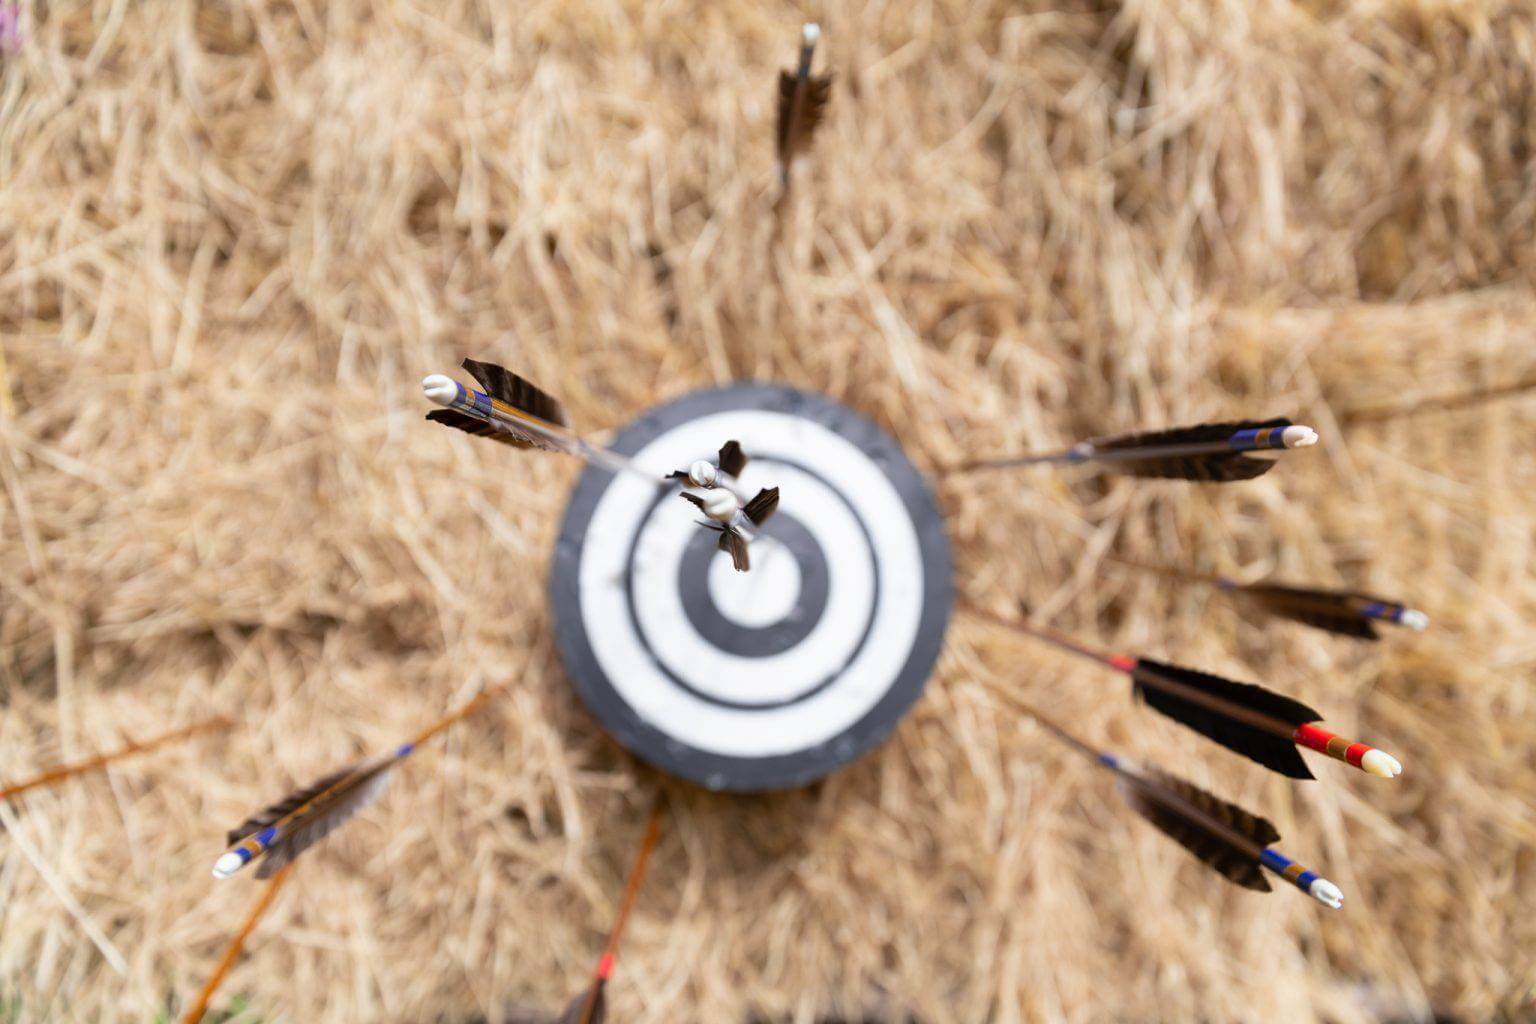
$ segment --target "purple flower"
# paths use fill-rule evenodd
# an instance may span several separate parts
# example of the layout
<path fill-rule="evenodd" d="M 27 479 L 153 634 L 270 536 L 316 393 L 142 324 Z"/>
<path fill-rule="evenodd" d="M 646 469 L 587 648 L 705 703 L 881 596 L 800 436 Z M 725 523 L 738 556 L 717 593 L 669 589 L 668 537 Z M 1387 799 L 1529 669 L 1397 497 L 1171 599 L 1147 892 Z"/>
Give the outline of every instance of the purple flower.
<path fill-rule="evenodd" d="M 22 44 L 21 27 L 21 11 L 18 3 L 0 3 L 0 54 L 13 55 L 19 52 Z"/>

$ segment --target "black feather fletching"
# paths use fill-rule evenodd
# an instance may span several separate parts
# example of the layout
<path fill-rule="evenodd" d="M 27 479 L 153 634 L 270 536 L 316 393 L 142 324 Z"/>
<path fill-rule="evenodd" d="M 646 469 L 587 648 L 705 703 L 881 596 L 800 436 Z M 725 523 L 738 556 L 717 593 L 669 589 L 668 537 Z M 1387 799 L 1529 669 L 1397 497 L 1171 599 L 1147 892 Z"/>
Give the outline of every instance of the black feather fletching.
<path fill-rule="evenodd" d="M 486 389 L 488 394 L 528 414 L 561 427 L 569 426 L 567 414 L 559 401 L 530 382 L 498 365 L 466 358 L 461 365 Z"/>
<path fill-rule="evenodd" d="M 829 103 L 833 76 L 808 76 L 803 93 L 799 88 L 800 80 L 794 72 L 781 71 L 778 86 L 779 99 L 776 144 L 779 161 L 786 167 L 800 151 L 822 121 Z"/>
<path fill-rule="evenodd" d="M 1267 613 L 1338 634 L 1371 641 L 1379 639 L 1375 621 L 1363 614 L 1364 608 L 1379 599 L 1356 593 L 1259 584 L 1234 588 L 1230 592 Z"/>
<path fill-rule="evenodd" d="M 718 465 L 721 470 L 734 477 L 739 477 L 747 465 L 748 459 L 738 441 L 730 439 L 720 449 L 718 455 L 719 460 Z"/>
<path fill-rule="evenodd" d="M 1235 884 L 1258 891 L 1271 891 L 1254 849 L 1248 849 L 1202 819 L 1211 819 L 1262 849 L 1278 841 L 1280 837 L 1272 823 L 1181 779 L 1153 769 L 1143 769 L 1142 774 L 1126 778 L 1125 795 L 1132 808 L 1210 867 Z"/>
<path fill-rule="evenodd" d="M 526 380 L 498 365 L 465 358 L 462 365 L 491 396 L 532 417 L 550 424 L 555 428 L 566 429 L 568 422 L 565 411 L 558 401 Z M 516 448 L 552 451 L 566 451 L 570 444 L 530 427 L 520 429 L 514 425 L 505 423 L 495 426 L 453 409 L 438 409 L 427 414 L 426 419 L 478 436 L 487 437 Z"/>
<path fill-rule="evenodd" d="M 1237 707 L 1262 714 L 1291 726 L 1319 720 L 1322 716 L 1306 705 L 1256 685 L 1232 681 L 1219 676 L 1139 658 L 1131 674 L 1135 694 L 1154 709 L 1235 752 L 1284 775 L 1298 779 L 1314 778 L 1292 740 L 1277 735 L 1209 708 L 1160 684 L 1165 681 L 1191 689 Z"/>
<path fill-rule="evenodd" d="M 761 526 L 775 511 L 779 502 L 779 487 L 760 490 L 756 496 L 748 502 L 743 511 L 747 518 L 756 526 Z"/>
<path fill-rule="evenodd" d="M 1183 479 L 1210 482 L 1228 482 L 1257 478 L 1272 469 L 1276 459 L 1243 452 L 1227 451 L 1188 455 L 1149 455 L 1144 458 L 1129 457 L 1138 449 L 1154 449 L 1225 441 L 1240 430 L 1291 426 L 1292 422 L 1284 417 L 1260 421 L 1234 421 L 1131 434 L 1091 442 L 1095 451 L 1125 453 L 1116 458 L 1101 461 L 1104 468 L 1138 477 Z"/>
<path fill-rule="evenodd" d="M 705 508 L 703 499 L 693 493 L 686 491 L 681 491 L 678 496 L 694 505 L 702 511 Z"/>
<path fill-rule="evenodd" d="M 732 529 L 726 528 L 721 530 L 721 535 L 718 542 L 718 549 L 731 555 L 734 570 L 741 572 L 750 572 L 750 561 L 747 542 L 738 532 Z"/>
<path fill-rule="evenodd" d="M 486 437 L 517 448 L 527 448 L 532 445 L 519 435 L 515 436 L 500 430 L 486 422 L 453 409 L 437 409 L 426 414 L 426 419 L 478 436 Z"/>

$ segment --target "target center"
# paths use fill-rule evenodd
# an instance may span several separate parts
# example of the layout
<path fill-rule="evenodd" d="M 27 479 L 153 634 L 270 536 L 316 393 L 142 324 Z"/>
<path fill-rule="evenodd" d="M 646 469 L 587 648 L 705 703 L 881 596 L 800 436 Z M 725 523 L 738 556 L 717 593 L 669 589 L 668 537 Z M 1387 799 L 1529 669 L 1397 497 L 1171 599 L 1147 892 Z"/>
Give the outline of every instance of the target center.
<path fill-rule="evenodd" d="M 718 553 L 710 561 L 707 580 L 711 600 L 722 616 L 734 624 L 749 628 L 762 628 L 781 621 L 793 611 L 799 599 L 802 584 L 801 571 L 793 553 L 772 536 L 761 536 L 751 543 L 752 570 L 747 573 L 735 572 L 728 554 Z"/>

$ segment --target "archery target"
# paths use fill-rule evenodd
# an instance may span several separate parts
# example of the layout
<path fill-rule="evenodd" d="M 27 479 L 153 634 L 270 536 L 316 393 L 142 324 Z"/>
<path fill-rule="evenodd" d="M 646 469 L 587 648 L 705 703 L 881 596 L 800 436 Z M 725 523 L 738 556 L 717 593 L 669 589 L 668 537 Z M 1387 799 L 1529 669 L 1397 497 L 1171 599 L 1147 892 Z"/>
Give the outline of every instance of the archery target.
<path fill-rule="evenodd" d="M 751 572 L 738 574 L 674 483 L 661 488 L 641 477 L 588 466 L 573 493 L 556 550 L 551 587 L 557 638 L 564 662 L 581 699 L 617 741 L 658 767 L 712 789 L 759 791 L 805 785 L 883 741 L 921 692 L 939 651 L 952 600 L 950 557 L 942 521 L 923 480 L 890 437 L 865 419 L 823 397 L 776 386 L 748 385 L 695 393 L 651 412 L 619 433 L 611 446 L 657 478 L 715 453 L 726 440 L 739 439 L 750 460 L 739 482 L 745 495 L 778 485 L 781 505 L 750 546 Z"/>

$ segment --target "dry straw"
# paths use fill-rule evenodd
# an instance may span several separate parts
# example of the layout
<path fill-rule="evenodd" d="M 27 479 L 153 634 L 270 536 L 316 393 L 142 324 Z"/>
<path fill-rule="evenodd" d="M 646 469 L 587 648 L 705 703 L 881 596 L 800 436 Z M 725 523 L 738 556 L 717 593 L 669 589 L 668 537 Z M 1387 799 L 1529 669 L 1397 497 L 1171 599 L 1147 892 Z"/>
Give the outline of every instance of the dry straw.
<path fill-rule="evenodd" d="M 220 992 L 273 1022 L 471 1021 L 513 1004 L 557 1006 L 584 977 L 623 876 L 649 784 L 573 701 L 550 640 L 543 575 L 575 463 L 508 451 L 423 424 L 419 379 L 468 355 L 506 363 L 560 395 L 583 428 L 600 432 L 690 388 L 765 377 L 826 392 L 886 424 L 929 467 L 1139 429 L 1263 413 L 1317 426 L 1324 443 L 1259 480 L 1218 489 L 1040 469 L 943 484 L 963 593 L 1103 644 L 1255 678 L 1329 711 L 1340 730 L 1389 741 L 1412 768 L 1390 788 L 1360 776 L 1298 786 L 1206 745 L 1163 767 L 1270 817 L 1300 858 L 1351 893 L 1340 914 L 1209 885 L 1201 867 L 1123 810 L 1086 765 L 1022 725 L 990 688 L 1004 682 L 1107 748 L 1142 757 L 1178 733 L 1104 691 L 1094 669 L 957 620 L 929 693 L 885 748 L 809 791 L 747 801 L 674 793 L 675 855 L 654 867 L 610 995 L 616 1021 L 806 1021 L 831 1013 L 948 1022 L 1139 1019 L 1361 1022 L 1400 1014 L 1485 1020 L 1531 991 L 1536 940 L 1536 639 L 1536 402 L 1524 398 L 1340 428 L 1340 414 L 1529 378 L 1533 374 L 1536 25 L 1523 4 L 1373 3 L 829 4 L 816 57 L 837 91 L 778 219 L 774 87 L 806 12 L 751 4 L 156 2 L 28 3 L 20 53 L 0 59 L 0 774 L 16 778 L 234 708 L 243 725 L 29 796 L 0 837 L 0 1013 L 16 1020 L 147 1021 L 198 991 L 256 890 L 207 878 L 225 827 L 272 794 L 389 743 L 493 679 L 517 683 L 303 866 Z M 1145 563 L 1399 595 L 1431 615 L 1432 630 L 1365 646 L 1284 623 L 1254 624 L 1204 589 L 1106 567 L 1109 553 Z"/>

